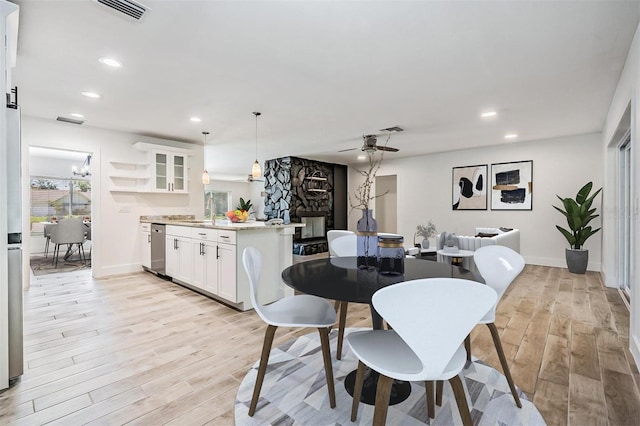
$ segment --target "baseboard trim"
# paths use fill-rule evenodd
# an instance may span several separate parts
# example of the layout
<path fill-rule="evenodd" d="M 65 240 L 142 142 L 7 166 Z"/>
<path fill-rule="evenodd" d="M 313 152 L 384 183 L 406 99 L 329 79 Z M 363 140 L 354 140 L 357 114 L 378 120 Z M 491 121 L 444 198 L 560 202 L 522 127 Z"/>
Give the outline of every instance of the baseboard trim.
<path fill-rule="evenodd" d="M 137 263 L 132 264 L 127 264 L 98 268 L 93 267 L 93 278 L 105 278 L 117 275 L 140 272 L 144 270 L 141 265 Z"/>
<path fill-rule="evenodd" d="M 550 258 L 538 257 L 532 257 L 524 256 L 526 264 L 554 267 L 567 268 L 565 259 Z M 588 272 L 589 271 L 601 272 L 601 262 L 589 262 L 587 268 Z"/>

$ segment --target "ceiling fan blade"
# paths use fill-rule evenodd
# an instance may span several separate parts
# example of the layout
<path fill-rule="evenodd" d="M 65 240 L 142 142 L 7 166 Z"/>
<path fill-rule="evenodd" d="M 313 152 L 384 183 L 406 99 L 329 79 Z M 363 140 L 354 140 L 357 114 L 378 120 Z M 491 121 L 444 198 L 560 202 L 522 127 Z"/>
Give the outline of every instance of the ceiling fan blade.
<path fill-rule="evenodd" d="M 351 148 L 347 149 L 340 150 L 337 152 L 346 152 L 356 150 L 361 148 Z"/>
<path fill-rule="evenodd" d="M 397 148 L 385 146 L 382 146 L 378 145 L 377 148 L 378 150 L 390 152 L 397 152 L 400 150 Z"/>

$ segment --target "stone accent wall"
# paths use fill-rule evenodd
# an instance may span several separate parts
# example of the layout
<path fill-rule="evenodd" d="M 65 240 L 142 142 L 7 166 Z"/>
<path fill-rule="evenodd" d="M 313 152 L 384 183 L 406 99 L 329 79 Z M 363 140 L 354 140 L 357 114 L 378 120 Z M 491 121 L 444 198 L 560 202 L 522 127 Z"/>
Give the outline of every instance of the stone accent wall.
<path fill-rule="evenodd" d="M 301 222 L 301 216 L 312 216 L 324 215 L 326 230 L 331 230 L 334 226 L 334 165 L 332 164 L 294 157 L 283 157 L 283 158 L 265 161 L 265 215 L 268 219 L 275 218 L 286 218 L 287 214 L 291 222 Z M 300 230 L 296 229 L 295 241 L 300 239 Z"/>

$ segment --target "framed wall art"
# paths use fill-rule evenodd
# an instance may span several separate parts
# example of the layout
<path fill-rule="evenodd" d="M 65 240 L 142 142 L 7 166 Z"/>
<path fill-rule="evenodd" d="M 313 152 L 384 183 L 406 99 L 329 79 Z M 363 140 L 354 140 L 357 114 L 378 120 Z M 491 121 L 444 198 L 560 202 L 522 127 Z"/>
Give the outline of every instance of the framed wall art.
<path fill-rule="evenodd" d="M 452 210 L 487 210 L 487 176 L 488 166 L 486 165 L 479 165 L 459 167 L 454 167 L 452 175 Z"/>
<path fill-rule="evenodd" d="M 499 163 L 491 165 L 491 210 L 532 210 L 532 161 L 521 161 L 519 162 Z"/>

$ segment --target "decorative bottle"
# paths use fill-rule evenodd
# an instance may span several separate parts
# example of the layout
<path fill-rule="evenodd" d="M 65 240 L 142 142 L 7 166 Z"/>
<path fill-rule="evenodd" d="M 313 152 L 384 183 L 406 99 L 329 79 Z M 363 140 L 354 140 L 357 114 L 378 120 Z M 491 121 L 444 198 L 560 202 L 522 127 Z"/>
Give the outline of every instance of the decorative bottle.
<path fill-rule="evenodd" d="M 378 227 L 377 222 L 373 217 L 371 209 L 362 209 L 362 216 L 357 223 L 357 264 L 359 269 L 374 269 L 377 264 L 377 250 L 378 246 L 377 233 Z"/>

